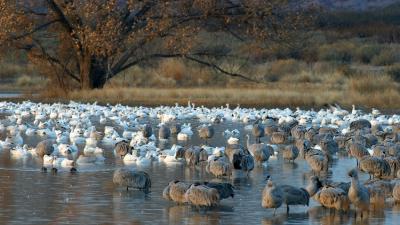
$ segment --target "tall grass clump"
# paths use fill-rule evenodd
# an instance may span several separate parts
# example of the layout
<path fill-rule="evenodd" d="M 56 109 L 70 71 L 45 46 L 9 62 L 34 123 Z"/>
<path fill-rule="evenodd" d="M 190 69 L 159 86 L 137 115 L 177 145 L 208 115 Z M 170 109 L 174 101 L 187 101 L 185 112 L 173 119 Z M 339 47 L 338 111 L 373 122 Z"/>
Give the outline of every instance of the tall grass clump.
<path fill-rule="evenodd" d="M 388 76 L 389 75 L 390 75 L 392 79 L 396 81 L 396 82 L 400 82 L 400 63 L 397 63 L 393 65 L 387 69 Z"/>
<path fill-rule="evenodd" d="M 348 63 L 352 62 L 353 58 L 353 53 L 357 47 L 356 44 L 350 41 L 346 41 L 348 42 L 341 42 L 330 44 L 322 45 L 319 49 L 318 56 L 319 60 L 326 61 L 334 61 L 344 63 Z"/>
<path fill-rule="evenodd" d="M 367 44 L 362 46 L 361 46 L 355 51 L 355 55 L 357 59 L 358 62 L 367 64 L 371 63 L 371 62 L 374 57 L 374 56 L 379 55 L 382 49 L 382 46 L 377 44 Z"/>
<path fill-rule="evenodd" d="M 392 65 L 397 62 L 400 62 L 400 50 L 398 47 L 392 48 L 390 47 L 386 47 L 388 48 L 383 49 L 379 54 L 373 57 L 371 63 L 376 66 L 388 66 Z"/>
<path fill-rule="evenodd" d="M 350 78 L 348 82 L 348 87 L 350 91 L 354 91 L 363 94 L 368 95 L 374 93 L 380 93 L 384 91 L 387 91 L 391 89 L 396 91 L 397 89 L 398 91 L 399 85 L 395 83 L 394 83 L 391 77 L 387 75 L 373 75 L 369 74 L 367 75 L 359 76 Z"/>

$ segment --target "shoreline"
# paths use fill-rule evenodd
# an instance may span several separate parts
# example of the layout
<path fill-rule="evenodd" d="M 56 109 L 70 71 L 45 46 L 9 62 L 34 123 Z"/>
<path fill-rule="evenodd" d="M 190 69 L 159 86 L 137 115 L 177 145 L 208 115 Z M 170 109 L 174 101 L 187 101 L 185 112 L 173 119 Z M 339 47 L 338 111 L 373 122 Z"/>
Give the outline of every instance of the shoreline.
<path fill-rule="evenodd" d="M 329 104 L 337 104 L 346 110 L 350 110 L 353 103 L 357 108 L 366 111 L 376 108 L 387 114 L 400 113 L 400 93 L 388 96 L 384 94 L 362 94 L 345 90 L 325 89 L 312 89 L 307 90 L 295 88 L 286 91 L 279 88 L 257 88 L 179 88 L 175 89 L 167 88 L 109 88 L 94 90 L 75 91 L 63 96 L 48 96 L 37 94 L 22 94 L 18 97 L 12 97 L 0 98 L 0 101 L 9 101 L 18 102 L 28 100 L 35 102 L 50 103 L 57 103 L 55 102 L 67 103 L 73 101 L 84 103 L 92 103 L 96 102 L 100 105 L 113 104 L 111 105 L 119 104 L 131 106 L 139 106 L 154 107 L 162 105 L 173 106 L 177 103 L 182 106 L 186 106 L 189 100 L 197 106 L 214 107 L 225 107 L 228 103 L 232 109 L 238 105 L 245 108 L 289 108 L 294 109 L 299 106 L 302 109 L 315 109 L 328 108 Z"/>

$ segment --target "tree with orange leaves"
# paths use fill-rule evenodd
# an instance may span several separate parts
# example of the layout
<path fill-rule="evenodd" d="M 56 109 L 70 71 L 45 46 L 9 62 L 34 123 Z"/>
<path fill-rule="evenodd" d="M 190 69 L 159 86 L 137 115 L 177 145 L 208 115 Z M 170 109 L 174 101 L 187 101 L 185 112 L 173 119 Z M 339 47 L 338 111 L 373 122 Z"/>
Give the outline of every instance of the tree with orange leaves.
<path fill-rule="evenodd" d="M 299 24 L 304 24 L 302 17 L 303 8 L 290 1 L 274 0 L 89 0 L 38 0 L 34 1 L 22 0 L 0 0 L 0 46 L 20 50 L 27 53 L 29 60 L 38 66 L 42 72 L 47 72 L 62 88 L 72 83 L 82 89 L 102 88 L 107 81 L 119 73 L 139 63 L 160 58 L 173 57 L 180 57 L 212 68 L 223 74 L 250 80 L 248 76 L 227 71 L 216 63 L 212 58 L 228 56 L 229 51 L 204 48 L 204 41 L 197 36 L 202 32 L 214 33 L 223 32 L 247 43 L 262 43 L 267 39 L 283 40 L 288 31 L 297 29 Z"/>

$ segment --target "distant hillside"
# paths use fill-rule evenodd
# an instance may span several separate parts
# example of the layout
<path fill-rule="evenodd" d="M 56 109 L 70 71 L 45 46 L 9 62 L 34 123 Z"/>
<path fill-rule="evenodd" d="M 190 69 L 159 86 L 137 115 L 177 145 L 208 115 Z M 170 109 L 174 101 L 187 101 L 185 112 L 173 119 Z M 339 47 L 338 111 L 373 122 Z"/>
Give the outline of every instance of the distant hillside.
<path fill-rule="evenodd" d="M 400 3 L 400 0 L 310 0 L 309 2 L 312 4 L 319 6 L 328 10 L 351 10 L 362 11 L 386 7 L 393 4 L 398 3 Z"/>

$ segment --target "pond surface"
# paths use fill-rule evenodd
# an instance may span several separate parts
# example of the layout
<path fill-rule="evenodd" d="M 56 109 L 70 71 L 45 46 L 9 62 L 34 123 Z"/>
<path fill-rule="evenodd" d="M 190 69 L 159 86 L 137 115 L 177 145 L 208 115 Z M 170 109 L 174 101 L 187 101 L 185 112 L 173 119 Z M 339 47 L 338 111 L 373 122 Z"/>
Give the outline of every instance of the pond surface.
<path fill-rule="evenodd" d="M 255 168 L 251 173 L 249 178 L 239 177 L 216 179 L 207 173 L 204 166 L 190 168 L 182 164 L 166 164 L 162 162 L 153 162 L 151 166 L 137 168 L 149 173 L 152 180 L 151 193 L 147 194 L 139 191 L 115 187 L 112 182 L 113 169 L 124 166 L 122 160 L 114 156 L 112 147 L 102 146 L 105 150 L 105 161 L 104 165 L 89 167 L 78 167 L 78 174 L 73 174 L 61 171 L 56 175 L 40 172 L 41 162 L 34 159 L 22 161 L 11 159 L 8 149 L 0 152 L 0 220 L 2 224 L 248 224 L 344 224 L 397 224 L 400 219 L 400 207 L 386 204 L 385 208 L 370 213 L 369 217 L 363 221 L 355 220 L 353 211 L 346 214 L 332 213 L 310 199 L 310 207 L 293 206 L 287 216 L 285 207 L 281 207 L 274 217 L 272 209 L 265 209 L 261 207 L 261 193 L 265 185 L 265 177 L 270 174 L 276 184 L 288 184 L 300 187 L 306 187 L 310 173 L 310 169 L 306 161 L 300 158 L 293 163 L 284 162 L 279 154 L 277 158 L 270 159 L 267 166 Z M 204 181 L 208 180 L 230 182 L 235 186 L 235 198 L 222 200 L 220 206 L 205 210 L 199 210 L 186 205 L 177 205 L 162 199 L 162 190 L 173 179 L 188 181 Z M 334 181 L 350 181 L 346 174 L 349 169 L 355 167 L 356 161 L 347 157 L 339 157 L 334 162 L 328 176 Z M 251 132 L 243 129 L 244 125 L 240 123 L 222 123 L 215 125 L 216 134 L 210 141 L 210 146 L 225 146 L 225 140 L 220 133 L 226 129 L 240 129 L 243 141 L 245 135 Z M 199 145 L 203 143 L 198 139 L 195 127 L 200 123 L 196 121 L 188 121 L 192 122 L 194 134 L 192 138 L 186 145 Z M 35 145 L 40 139 L 24 137 L 24 141 L 31 146 Z M 172 138 L 165 147 L 168 147 L 177 141 Z M 366 181 L 367 175 L 361 174 L 361 179 Z M 152 121 L 153 125 L 157 124 L 156 120 Z M 3 133 L 0 140 L 4 140 Z M 128 167 L 137 167 L 133 165 Z"/>
<path fill-rule="evenodd" d="M 23 94 L 16 92 L 0 92 L 0 99 L 13 98 L 19 97 Z"/>

